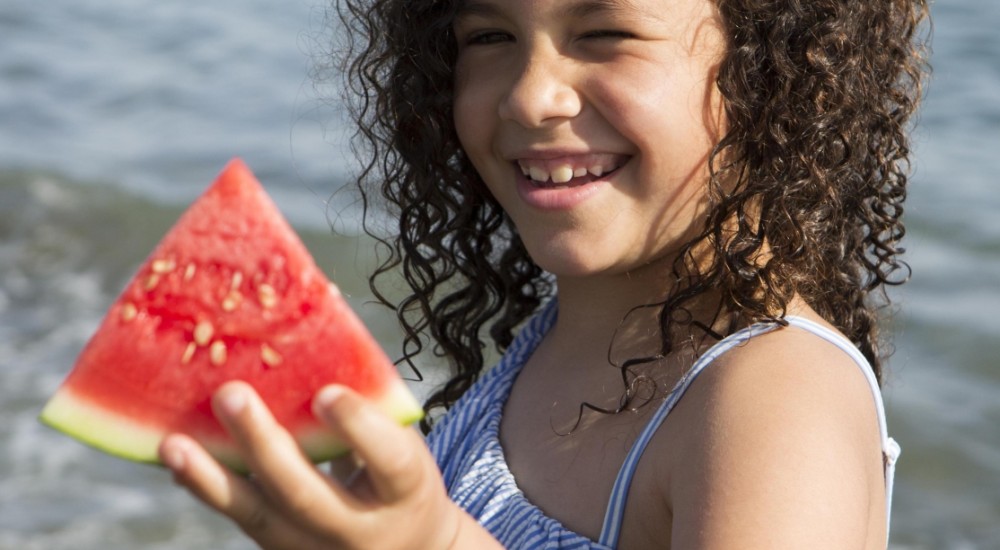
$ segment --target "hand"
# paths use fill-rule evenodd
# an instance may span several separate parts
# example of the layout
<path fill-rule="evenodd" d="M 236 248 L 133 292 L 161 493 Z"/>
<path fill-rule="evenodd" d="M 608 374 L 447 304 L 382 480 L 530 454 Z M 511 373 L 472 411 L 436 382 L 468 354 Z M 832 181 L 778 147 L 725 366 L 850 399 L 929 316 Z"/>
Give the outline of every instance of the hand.
<path fill-rule="evenodd" d="M 213 398 L 213 411 L 235 440 L 253 475 L 252 480 L 238 475 L 216 462 L 194 439 L 176 433 L 166 437 L 159 449 L 161 459 L 172 471 L 176 481 L 209 506 L 230 518 L 264 549 L 398 549 L 407 548 L 446 549 L 456 547 L 462 530 L 485 532 L 447 497 L 439 472 L 420 435 L 412 428 L 401 427 L 347 388 L 329 385 L 318 393 L 313 403 L 314 413 L 351 447 L 364 468 L 345 485 L 321 472 L 307 460 L 288 432 L 276 422 L 268 409 L 248 384 L 233 381 L 221 387 Z"/>

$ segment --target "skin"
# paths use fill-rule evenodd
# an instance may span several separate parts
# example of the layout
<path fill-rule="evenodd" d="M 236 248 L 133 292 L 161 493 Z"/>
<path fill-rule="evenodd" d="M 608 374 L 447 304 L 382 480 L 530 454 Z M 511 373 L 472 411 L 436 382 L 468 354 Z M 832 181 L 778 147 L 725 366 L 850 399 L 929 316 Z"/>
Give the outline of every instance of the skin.
<path fill-rule="evenodd" d="M 528 498 L 571 529 L 596 539 L 615 472 L 654 407 L 617 415 L 588 415 L 569 436 L 581 401 L 614 407 L 620 394 L 619 372 L 606 364 L 609 348 L 626 357 L 655 352 L 655 318 L 642 313 L 629 317 L 629 328 L 614 335 L 632 307 L 659 299 L 676 248 L 703 219 L 708 154 L 725 124 L 713 78 L 725 44 L 711 0 L 478 0 L 467 5 L 454 24 L 459 50 L 456 69 L 455 126 L 467 153 L 489 189 L 508 212 L 533 258 L 558 279 L 559 320 L 522 370 L 505 409 L 500 433 L 508 463 Z M 783 329 L 755 339 L 724 356 L 696 382 L 657 432 L 639 464 L 626 508 L 620 548 L 877 548 L 885 546 L 885 511 L 880 447 L 872 395 L 856 365 L 838 349 L 796 329 Z M 231 383 L 221 387 L 214 401 L 216 415 L 237 440 L 254 474 L 253 482 L 228 472 L 187 437 L 172 434 L 161 445 L 161 456 L 178 481 L 203 502 L 232 519 L 264 548 L 491 548 L 499 545 L 447 497 L 433 460 L 417 432 L 397 426 L 347 390 L 329 387 L 316 397 L 314 412 L 348 443 L 365 468 L 344 482 L 311 466 L 245 383 Z M 521 172 L 522 164 L 551 168 L 560 164 L 585 164 L 596 159 L 609 165 L 611 173 L 559 186 L 533 186 Z M 661 398 L 708 343 L 693 335 L 680 349 L 641 371 L 655 381 Z M 822 321 L 806 304 L 795 302 L 791 313 Z"/>
<path fill-rule="evenodd" d="M 224 384 L 213 397 L 213 411 L 237 442 L 254 475 L 253 481 L 238 475 L 218 463 L 192 439 L 182 434 L 171 434 L 160 445 L 160 456 L 178 483 L 211 508 L 233 520 L 250 537 L 264 549 L 308 550 L 312 549 L 495 548 L 501 547 L 474 521 L 447 498 L 435 464 L 418 432 L 398 425 L 359 396 L 342 386 L 329 386 L 319 391 L 314 401 L 314 413 L 353 449 L 354 457 L 366 467 L 348 480 L 336 480 L 308 462 L 287 431 L 278 425 L 252 388 L 241 381 Z"/>
<path fill-rule="evenodd" d="M 722 52 L 722 37 L 708 1 L 664 3 L 660 0 L 610 3 L 614 6 L 585 2 L 521 1 L 471 1 L 454 24 L 459 47 L 455 82 L 455 126 L 464 149 L 491 192 L 514 222 L 531 256 L 545 269 L 563 278 L 614 277 L 663 260 L 680 239 L 689 235 L 704 209 L 706 158 L 719 138 L 722 115 L 712 76 Z M 586 199 L 567 206 L 538 205 L 522 196 L 525 179 L 517 164 L 587 164 L 594 155 L 612 156 L 614 172 L 585 185 L 549 190 L 570 202 L 573 194 L 586 194 Z"/>

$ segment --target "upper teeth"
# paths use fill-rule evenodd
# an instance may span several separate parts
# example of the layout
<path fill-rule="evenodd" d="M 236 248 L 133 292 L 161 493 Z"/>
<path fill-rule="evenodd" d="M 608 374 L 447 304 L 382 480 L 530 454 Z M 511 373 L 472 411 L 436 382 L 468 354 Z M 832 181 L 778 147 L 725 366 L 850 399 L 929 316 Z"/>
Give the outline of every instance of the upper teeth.
<path fill-rule="evenodd" d="M 519 163 L 522 173 L 535 181 L 542 182 L 550 180 L 555 183 L 564 183 L 568 182 L 575 177 L 582 177 L 588 174 L 598 177 L 611 170 L 601 164 L 597 164 L 587 167 L 583 166 L 575 168 L 568 164 L 557 165 L 549 169 L 543 166 L 533 164 L 529 166 L 522 162 Z"/>
<path fill-rule="evenodd" d="M 573 177 L 574 172 L 573 172 L 572 168 L 567 165 L 563 165 L 554 169 L 549 175 L 554 183 L 564 183 L 570 181 Z"/>

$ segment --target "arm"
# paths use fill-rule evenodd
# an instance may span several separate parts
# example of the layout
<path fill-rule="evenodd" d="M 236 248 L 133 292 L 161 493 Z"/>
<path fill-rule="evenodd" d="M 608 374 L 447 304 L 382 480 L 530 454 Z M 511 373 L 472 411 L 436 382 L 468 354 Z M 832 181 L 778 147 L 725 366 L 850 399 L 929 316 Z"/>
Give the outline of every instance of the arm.
<path fill-rule="evenodd" d="M 884 485 L 877 421 L 870 391 L 856 365 L 840 351 L 798 330 L 780 330 L 758 338 L 722 357 L 692 388 L 684 403 L 684 419 L 691 428 L 685 435 L 669 498 L 674 504 L 672 548 L 796 548 L 829 549 L 885 548 Z"/>
<path fill-rule="evenodd" d="M 426 548 L 430 549 L 499 548 L 499 544 L 468 515 L 448 499 L 434 461 L 417 431 L 396 425 L 355 394 L 342 387 L 327 387 L 314 400 L 314 413 L 349 444 L 366 469 L 347 486 L 325 475 L 307 461 L 286 430 L 279 426 L 253 390 L 241 381 L 225 384 L 216 394 L 212 404 L 217 416 L 238 443 L 254 475 L 254 482 L 235 474 L 214 461 L 194 440 L 182 435 L 172 434 L 161 443 L 160 454 L 179 484 L 218 512 L 229 517 L 263 548 L 307 550 L 325 548 Z"/>

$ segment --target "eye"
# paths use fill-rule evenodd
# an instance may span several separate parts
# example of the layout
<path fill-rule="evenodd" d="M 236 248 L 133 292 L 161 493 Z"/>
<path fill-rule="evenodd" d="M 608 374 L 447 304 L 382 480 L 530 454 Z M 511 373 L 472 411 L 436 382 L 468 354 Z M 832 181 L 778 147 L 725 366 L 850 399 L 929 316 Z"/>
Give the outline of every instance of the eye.
<path fill-rule="evenodd" d="M 513 41 L 514 37 L 508 32 L 496 30 L 484 30 L 473 32 L 468 34 L 465 40 L 465 45 L 490 45 Z"/>
<path fill-rule="evenodd" d="M 582 38 L 587 39 L 626 39 L 636 37 L 633 33 L 624 30 L 608 29 L 599 29 L 583 33 Z"/>

